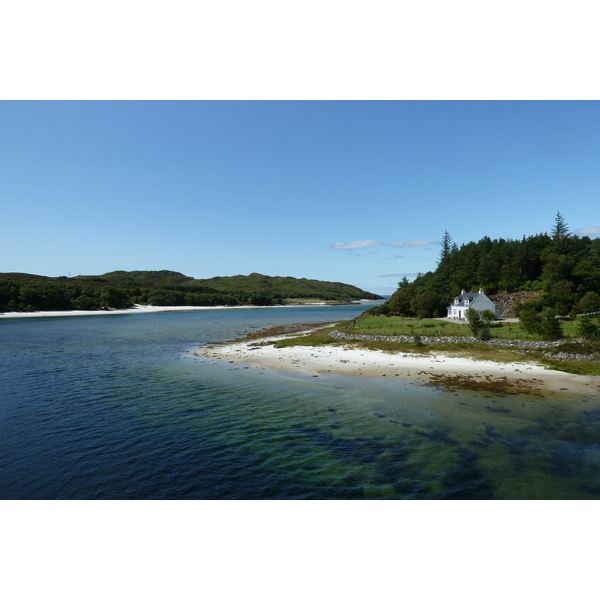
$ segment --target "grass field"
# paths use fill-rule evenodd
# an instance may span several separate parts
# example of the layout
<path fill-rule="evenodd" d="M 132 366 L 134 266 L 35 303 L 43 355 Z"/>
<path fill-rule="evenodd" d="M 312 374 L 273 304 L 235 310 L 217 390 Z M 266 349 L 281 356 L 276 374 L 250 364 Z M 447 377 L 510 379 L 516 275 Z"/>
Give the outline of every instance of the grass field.
<path fill-rule="evenodd" d="M 366 315 L 358 319 L 346 323 L 337 329 L 348 334 L 390 336 L 418 334 L 422 336 L 434 337 L 439 336 L 450 336 L 471 337 L 471 331 L 467 324 L 449 322 L 438 319 L 423 319 L 400 317 L 391 317 Z M 539 336 L 527 334 L 521 328 L 519 323 L 502 322 L 490 324 L 490 332 L 494 338 L 505 339 L 540 340 Z M 577 322 L 562 321 L 561 325 L 565 337 L 576 337 Z"/>

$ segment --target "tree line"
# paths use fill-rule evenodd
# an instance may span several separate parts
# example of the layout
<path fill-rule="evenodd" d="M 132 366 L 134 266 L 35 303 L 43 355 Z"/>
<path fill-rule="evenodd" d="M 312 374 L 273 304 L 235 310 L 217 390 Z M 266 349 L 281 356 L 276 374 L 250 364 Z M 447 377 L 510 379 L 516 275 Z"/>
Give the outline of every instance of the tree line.
<path fill-rule="evenodd" d="M 89 310 L 130 308 L 136 304 L 162 306 L 235 306 L 246 305 L 267 306 L 284 303 L 288 293 L 295 298 L 313 298 L 325 300 L 343 300 L 378 297 L 349 285 L 313 280 L 296 280 L 296 286 L 292 278 L 275 278 L 259 275 L 215 278 L 214 285 L 206 285 L 204 280 L 199 280 L 171 271 L 116 271 L 101 276 L 53 277 L 13 273 L 0 274 L 0 312 L 16 311 Z"/>
<path fill-rule="evenodd" d="M 159 306 L 236 306 L 242 304 L 268 304 L 276 302 L 276 298 L 257 298 L 249 295 L 224 293 L 209 288 L 197 289 L 185 289 L 181 286 L 175 286 L 151 288 L 117 288 L 109 285 L 101 286 L 82 285 L 77 283 L 49 282 L 25 280 L 0 279 L 0 312 L 8 311 L 65 310 L 92 310 L 129 308 L 137 304 L 149 304 Z"/>
<path fill-rule="evenodd" d="M 447 231 L 443 235 L 437 267 L 434 271 L 419 275 L 411 282 L 405 277 L 399 282 L 398 289 L 385 304 L 371 309 L 371 313 L 422 317 L 445 317 L 447 307 L 462 290 L 475 291 L 481 288 L 488 295 L 503 292 L 538 291 L 537 298 L 522 303 L 516 310 L 535 315 L 534 319 L 548 319 L 557 315 L 574 315 L 600 311 L 600 240 L 571 233 L 562 215 L 557 213 L 554 228 L 548 233 L 542 233 L 517 240 L 499 238 L 493 240 L 486 236 L 477 241 L 458 246 Z"/>

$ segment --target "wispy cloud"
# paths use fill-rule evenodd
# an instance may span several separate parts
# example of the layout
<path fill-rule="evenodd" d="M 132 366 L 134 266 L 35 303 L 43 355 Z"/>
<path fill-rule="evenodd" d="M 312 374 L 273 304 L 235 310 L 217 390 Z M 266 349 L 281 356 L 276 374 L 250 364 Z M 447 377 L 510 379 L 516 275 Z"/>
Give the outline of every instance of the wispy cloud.
<path fill-rule="evenodd" d="M 416 248 L 425 247 L 433 245 L 440 245 L 441 242 L 437 241 L 421 240 L 395 241 L 390 243 L 373 240 L 361 240 L 344 243 L 336 243 L 331 245 L 330 248 L 340 250 L 353 250 L 374 247 L 386 246 L 397 247 L 409 247 Z"/>
<path fill-rule="evenodd" d="M 600 235 L 600 227 L 586 227 L 588 228 L 579 229 L 574 232 L 579 236 L 585 236 L 594 237 L 592 236 Z"/>
<path fill-rule="evenodd" d="M 418 240 L 408 240 L 410 241 L 401 242 L 395 241 L 388 245 L 395 247 L 424 247 L 432 245 L 440 245 L 440 241 Z"/>
<path fill-rule="evenodd" d="M 362 240 L 358 241 L 354 241 L 346 243 L 336 243 L 329 246 L 333 249 L 350 250 L 382 246 L 387 244 L 374 240 Z"/>

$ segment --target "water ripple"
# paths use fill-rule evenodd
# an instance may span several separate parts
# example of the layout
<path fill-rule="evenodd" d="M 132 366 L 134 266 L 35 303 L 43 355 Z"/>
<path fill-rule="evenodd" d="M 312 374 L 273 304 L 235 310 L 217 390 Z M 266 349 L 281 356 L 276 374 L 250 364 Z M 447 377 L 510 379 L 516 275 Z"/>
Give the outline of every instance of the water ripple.
<path fill-rule="evenodd" d="M 379 381 L 326 376 L 315 379 L 295 374 L 236 368 L 214 361 L 203 361 L 189 352 L 199 345 L 244 334 L 252 328 L 272 326 L 300 317 L 312 322 L 348 318 L 363 309 L 339 307 L 332 311 L 321 309 L 202 312 L 71 319 L 24 319 L 19 323 L 0 323 L 0 366 L 2 373 L 0 400 L 0 494 L 1 498 L 243 499 L 385 499 L 600 498 L 596 472 L 600 463 L 600 405 L 592 398 L 585 405 L 504 397 L 498 409 L 490 409 L 490 401 L 469 393 L 455 395 L 398 381 Z"/>

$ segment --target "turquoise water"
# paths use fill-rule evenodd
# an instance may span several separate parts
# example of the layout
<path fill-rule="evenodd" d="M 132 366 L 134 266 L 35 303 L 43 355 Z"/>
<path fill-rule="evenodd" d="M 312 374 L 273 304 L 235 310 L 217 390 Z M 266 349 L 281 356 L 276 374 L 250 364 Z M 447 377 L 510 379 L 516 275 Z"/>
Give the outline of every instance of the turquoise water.
<path fill-rule="evenodd" d="M 597 399 L 573 396 L 560 399 L 447 391 L 388 378 L 370 379 L 330 375 L 315 377 L 204 359 L 192 353 L 198 346 L 239 336 L 258 329 L 291 322 L 313 323 L 353 318 L 365 307 L 341 306 L 51 318 L 0 320 L 0 497 L 18 499 L 144 499 L 377 499 L 600 498 L 600 404 Z"/>

